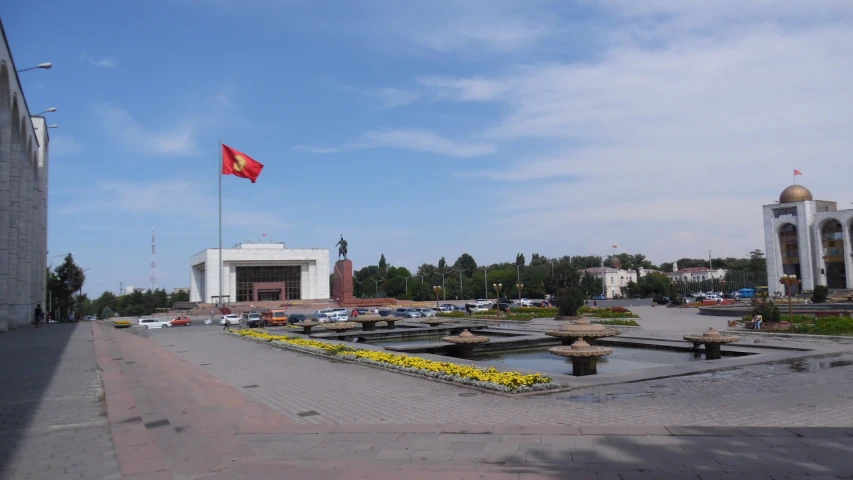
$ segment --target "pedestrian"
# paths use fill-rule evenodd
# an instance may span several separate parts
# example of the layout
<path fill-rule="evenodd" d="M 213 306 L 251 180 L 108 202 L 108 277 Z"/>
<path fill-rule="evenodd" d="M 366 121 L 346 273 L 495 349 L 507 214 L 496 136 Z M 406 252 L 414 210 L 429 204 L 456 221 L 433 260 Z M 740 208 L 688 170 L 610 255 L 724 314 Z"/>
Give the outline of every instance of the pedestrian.
<path fill-rule="evenodd" d="M 597 300 L 594 300 L 593 303 L 593 308 L 597 308 Z"/>
<path fill-rule="evenodd" d="M 225 321 L 223 330 L 226 330 L 230 331 L 230 321 L 226 315 L 224 318 Z"/>
<path fill-rule="evenodd" d="M 357 309 L 354 308 L 351 313 L 351 317 L 354 318 L 356 318 L 358 316 L 358 312 Z"/>
<path fill-rule="evenodd" d="M 470 304 L 466 304 L 465 307 L 466 315 L 469 316 L 471 315 L 471 308 Z"/>
<path fill-rule="evenodd" d="M 375 308 L 374 310 L 374 314 L 377 315 L 379 314 L 379 312 L 378 308 Z"/>
<path fill-rule="evenodd" d="M 39 328 L 43 315 L 43 313 L 40 304 L 37 304 L 34 311 L 35 321 L 35 328 Z"/>
<path fill-rule="evenodd" d="M 760 330 L 763 319 L 762 315 L 755 313 L 754 313 L 752 321 L 753 325 L 754 330 Z"/>

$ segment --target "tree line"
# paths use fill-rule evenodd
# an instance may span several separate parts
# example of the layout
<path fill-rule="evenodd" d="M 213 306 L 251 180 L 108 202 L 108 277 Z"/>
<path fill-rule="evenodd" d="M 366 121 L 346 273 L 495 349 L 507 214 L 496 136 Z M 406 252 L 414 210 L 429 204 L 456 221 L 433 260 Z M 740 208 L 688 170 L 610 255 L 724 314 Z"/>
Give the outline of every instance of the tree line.
<path fill-rule="evenodd" d="M 68 319 L 71 311 L 77 319 L 90 315 L 95 315 L 99 318 L 107 318 L 119 314 L 123 316 L 135 316 L 148 315 L 157 311 L 170 308 L 173 302 L 189 301 L 189 294 L 185 292 L 176 292 L 170 295 L 163 289 L 158 289 L 117 296 L 111 292 L 106 291 L 93 301 L 82 290 L 85 283 L 85 272 L 74 261 L 72 255 L 67 255 L 62 263 L 53 270 L 47 269 L 47 291 L 48 295 L 46 309 L 56 319 L 60 320 Z"/>
<path fill-rule="evenodd" d="M 438 299 L 459 299 L 492 298 L 496 296 L 495 284 L 501 284 L 501 297 L 514 298 L 543 298 L 546 294 L 555 295 L 560 288 L 578 287 L 587 298 L 602 292 L 602 280 L 583 270 L 601 265 L 637 271 L 641 269 L 658 270 L 662 273 L 638 276 L 639 280 L 627 288 L 629 295 L 646 297 L 669 294 L 673 289 L 672 282 L 664 273 L 673 271 L 674 263 L 654 265 L 642 254 L 621 253 L 607 258 L 599 256 L 568 256 L 549 258 L 534 252 L 527 263 L 524 253 L 518 253 L 514 261 L 479 266 L 471 254 L 463 253 L 451 264 L 442 256 L 436 264 L 424 263 L 413 273 L 407 268 L 388 265 L 383 253 L 376 265 L 366 266 L 354 272 L 353 281 L 354 296 L 361 298 L 375 298 L 388 297 L 421 301 L 436 299 L 434 287 L 442 286 Z M 726 277 L 731 279 L 726 288 L 766 285 L 766 262 L 761 250 L 753 250 L 747 258 L 681 259 L 677 261 L 678 268 L 703 267 L 725 268 L 729 270 Z M 330 277 L 330 289 L 333 284 L 334 273 Z"/>

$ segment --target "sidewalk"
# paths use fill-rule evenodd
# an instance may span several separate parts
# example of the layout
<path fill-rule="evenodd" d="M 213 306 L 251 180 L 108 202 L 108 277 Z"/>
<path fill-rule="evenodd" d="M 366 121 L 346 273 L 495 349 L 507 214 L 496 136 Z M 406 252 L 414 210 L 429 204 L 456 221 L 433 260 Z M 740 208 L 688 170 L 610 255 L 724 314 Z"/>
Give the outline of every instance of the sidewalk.
<path fill-rule="evenodd" d="M 218 329 L 151 332 L 152 339 L 97 324 L 70 325 L 0 336 L 3 365 L 18 365 L 3 377 L 4 384 L 26 386 L 14 396 L 5 388 L 0 396 L 4 408 L 18 409 L 14 416 L 3 410 L 2 445 L 6 468 L 0 478 L 32 480 L 42 478 L 223 479 L 475 479 L 642 479 L 685 478 L 814 479 L 853 475 L 853 428 L 699 427 L 560 425 L 512 425 L 513 418 L 504 418 L 505 424 L 468 425 L 448 410 L 446 423 L 395 424 L 347 422 L 305 424 L 287 418 L 280 408 L 292 408 L 311 419 L 313 404 L 285 405 L 275 403 L 281 396 L 251 397 L 246 393 L 262 389 L 240 377 L 251 377 L 246 370 L 232 369 L 229 379 L 219 378 L 208 362 L 227 363 L 235 353 L 266 352 L 264 346 L 220 336 Z M 376 398 L 363 408 L 380 411 L 404 401 L 416 415 L 420 399 Z M 275 366 L 282 371 L 296 368 L 310 376 L 304 365 L 325 366 L 329 361 L 305 356 L 303 362 L 282 361 Z M 98 401 L 96 359 L 102 370 L 107 409 L 106 418 Z M 289 382 L 289 388 L 305 392 L 307 398 L 317 394 L 310 382 Z M 185 350 L 201 348 L 200 342 L 214 348 L 204 362 Z"/>
<path fill-rule="evenodd" d="M 117 479 L 121 477 L 106 415 L 99 370 L 96 361 L 91 325 L 87 323 L 73 324 L 49 324 L 36 329 L 28 325 L 0 335 L 0 445 L 0 479 L 61 479 L 94 478 Z"/>

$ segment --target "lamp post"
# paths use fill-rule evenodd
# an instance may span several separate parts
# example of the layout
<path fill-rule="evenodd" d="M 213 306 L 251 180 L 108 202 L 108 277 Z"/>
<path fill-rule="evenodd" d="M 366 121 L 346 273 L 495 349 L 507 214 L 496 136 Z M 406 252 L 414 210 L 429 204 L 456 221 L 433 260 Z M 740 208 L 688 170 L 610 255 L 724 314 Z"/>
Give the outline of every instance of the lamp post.
<path fill-rule="evenodd" d="M 721 289 L 724 298 L 725 298 L 727 294 L 726 289 L 726 282 L 724 279 L 720 281 Z"/>
<path fill-rule="evenodd" d="M 443 296 L 443 300 L 446 301 L 446 291 L 444 286 L 445 284 L 445 277 L 446 275 L 454 272 L 454 270 L 448 270 L 450 271 L 442 272 L 436 272 L 443 276 L 442 277 L 442 286 Z"/>
<path fill-rule="evenodd" d="M 378 283 L 386 281 L 383 279 L 380 280 L 373 280 L 375 283 L 375 295 L 378 295 Z"/>
<path fill-rule="evenodd" d="M 488 294 L 487 281 L 487 271 L 488 267 L 487 266 L 483 266 L 484 270 L 484 295 L 487 299 Z"/>
<path fill-rule="evenodd" d="M 418 276 L 414 276 L 410 277 L 406 277 L 405 280 L 405 286 L 406 296 L 408 296 L 408 289 L 407 285 L 408 279 L 412 278 L 416 278 Z"/>
<path fill-rule="evenodd" d="M 791 275 L 783 274 L 780 278 L 780 282 L 786 286 L 786 289 L 788 301 L 789 319 L 792 330 L 793 327 L 792 304 L 792 300 L 791 291 L 793 286 L 799 282 L 796 275 Z"/>
<path fill-rule="evenodd" d="M 516 285 L 516 286 L 518 290 L 518 294 L 519 302 L 521 302 L 521 294 L 523 287 L 524 289 L 524 284 L 520 283 Z"/>
<path fill-rule="evenodd" d="M 45 62 L 47 63 L 41 63 L 36 66 L 23 69 L 17 71 L 17 73 L 21 73 L 32 70 L 37 69 L 51 69 L 53 65 L 49 62 Z"/>
<path fill-rule="evenodd" d="M 502 284 L 498 283 L 497 284 L 493 284 L 493 286 L 496 292 L 496 298 L 497 316 L 499 317 L 501 312 L 500 309 L 500 291 L 502 287 Z"/>
<path fill-rule="evenodd" d="M 436 303 L 436 307 L 440 306 L 439 305 L 438 300 L 439 293 L 444 289 L 440 286 L 434 286 L 433 288 L 435 295 Z"/>
<path fill-rule="evenodd" d="M 51 107 L 47 109 L 32 116 L 39 116 L 45 113 L 49 113 L 56 112 L 57 108 L 55 107 Z"/>

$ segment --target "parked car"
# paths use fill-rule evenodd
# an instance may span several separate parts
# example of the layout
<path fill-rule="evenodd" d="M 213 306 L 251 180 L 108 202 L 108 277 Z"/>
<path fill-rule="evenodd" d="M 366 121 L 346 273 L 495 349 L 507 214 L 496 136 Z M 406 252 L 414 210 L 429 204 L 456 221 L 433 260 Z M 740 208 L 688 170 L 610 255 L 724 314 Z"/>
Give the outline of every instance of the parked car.
<path fill-rule="evenodd" d="M 536 301 L 532 302 L 532 307 L 548 308 L 552 306 L 550 302 L 546 300 L 542 300 L 544 301 Z"/>
<path fill-rule="evenodd" d="M 506 303 L 500 303 L 499 306 L 501 312 L 509 312 L 511 307 L 511 305 Z M 492 305 L 490 310 L 496 310 L 498 309 L 498 305 Z"/>
<path fill-rule="evenodd" d="M 453 311 L 451 310 L 453 309 L 446 305 L 440 305 L 440 306 L 433 309 L 437 311 L 438 312 L 448 312 Z"/>
<path fill-rule="evenodd" d="M 738 298 L 753 298 L 757 295 L 755 289 L 749 288 L 742 288 L 736 292 Z"/>
<path fill-rule="evenodd" d="M 600 294 L 592 296 L 591 300 L 606 300 L 606 296 L 603 294 Z"/>
<path fill-rule="evenodd" d="M 328 318 L 330 322 L 345 322 L 349 319 L 349 315 L 344 311 L 345 312 L 335 312 L 329 315 Z"/>
<path fill-rule="evenodd" d="M 417 311 L 421 313 L 422 317 L 432 317 L 436 315 L 437 313 L 438 312 L 430 308 L 418 308 Z"/>
<path fill-rule="evenodd" d="M 237 314 L 228 314 L 223 316 L 222 316 L 219 322 L 220 325 L 225 325 L 226 321 L 226 319 L 229 321 L 231 326 L 239 325 L 240 321 L 240 316 Z"/>
<path fill-rule="evenodd" d="M 473 312 L 488 312 L 490 308 L 484 305 L 476 305 L 470 310 Z"/>
<path fill-rule="evenodd" d="M 190 317 L 186 316 L 178 316 L 174 318 L 169 322 L 172 326 L 189 326 L 191 325 L 191 321 Z"/>
<path fill-rule="evenodd" d="M 385 309 L 386 310 L 379 310 L 379 315 L 382 317 L 387 317 L 392 315 L 393 313 L 393 311 Z"/>
<path fill-rule="evenodd" d="M 356 308 L 356 312 L 357 311 L 359 315 L 370 314 L 374 313 L 373 312 L 372 309 L 367 308 L 363 307 L 358 307 L 360 308 Z"/>
<path fill-rule="evenodd" d="M 719 295 L 715 294 L 706 294 L 704 298 L 704 301 L 714 301 L 718 303 L 722 303 L 722 299 Z"/>
<path fill-rule="evenodd" d="M 522 298 L 519 302 L 520 306 L 525 307 L 529 307 L 533 306 L 533 303 L 529 300 L 526 298 Z"/>
<path fill-rule="evenodd" d="M 667 305 L 672 302 L 668 296 L 658 296 L 653 298 L 653 302 L 659 305 Z"/>
<path fill-rule="evenodd" d="M 512 304 L 514 303 L 514 301 L 510 299 L 504 297 L 499 299 L 499 303 Z"/>
<path fill-rule="evenodd" d="M 247 314 L 246 321 L 246 325 L 251 328 L 260 327 L 264 326 L 264 322 L 260 313 L 252 312 Z"/>
<path fill-rule="evenodd" d="M 395 315 L 402 318 L 420 318 L 424 315 L 417 309 L 413 308 L 397 308 Z"/>
<path fill-rule="evenodd" d="M 138 325 L 147 329 L 172 327 L 170 322 L 162 320 L 155 318 L 139 318 Z"/>

